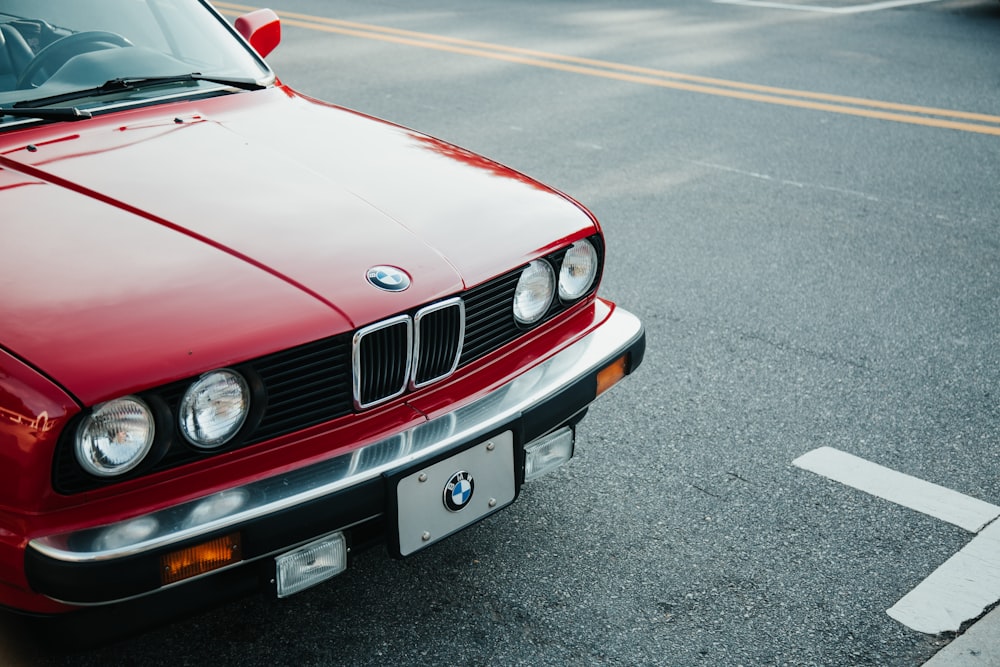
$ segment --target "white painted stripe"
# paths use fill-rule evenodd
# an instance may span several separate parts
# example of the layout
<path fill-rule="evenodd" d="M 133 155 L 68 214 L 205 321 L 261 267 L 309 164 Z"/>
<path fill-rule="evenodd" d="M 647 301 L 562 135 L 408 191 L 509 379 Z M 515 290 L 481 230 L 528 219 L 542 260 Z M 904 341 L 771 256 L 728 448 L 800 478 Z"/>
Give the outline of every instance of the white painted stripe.
<path fill-rule="evenodd" d="M 893 618 L 914 630 L 930 634 L 958 631 L 964 622 L 978 617 L 990 606 L 1000 600 L 1000 522 L 995 522 L 986 528 L 964 548 L 947 561 L 909 593 L 886 612 Z"/>
<path fill-rule="evenodd" d="M 948 522 L 975 534 L 1000 516 L 1000 507 L 920 479 L 890 469 L 833 448 L 821 447 L 800 457 L 792 463 L 796 466 L 914 510 Z"/>
<path fill-rule="evenodd" d="M 942 0 L 890 0 L 862 5 L 834 7 L 794 4 L 775 2 L 769 2 L 762 0 L 712 0 L 718 4 L 726 4 L 775 9 L 836 14 L 851 14 L 876 11 L 906 6 L 932 3 Z"/>

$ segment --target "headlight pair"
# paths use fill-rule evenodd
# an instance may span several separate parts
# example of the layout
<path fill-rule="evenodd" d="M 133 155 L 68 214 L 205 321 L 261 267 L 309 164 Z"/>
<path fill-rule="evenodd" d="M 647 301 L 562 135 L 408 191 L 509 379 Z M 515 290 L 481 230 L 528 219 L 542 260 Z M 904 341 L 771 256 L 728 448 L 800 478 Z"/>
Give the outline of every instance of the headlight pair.
<path fill-rule="evenodd" d="M 153 411 L 147 403 L 135 396 L 128 396 L 98 405 L 78 427 L 75 440 L 75 452 L 77 460 L 86 472 L 104 478 L 123 475 L 139 466 L 153 448 L 156 434 L 156 422 Z M 204 374 L 188 388 L 179 404 L 178 427 L 181 434 L 194 446 L 203 449 L 214 449 L 220 447 L 233 438 L 245 422 L 250 409 L 250 391 L 247 381 L 236 371 L 223 369 Z"/>
<path fill-rule="evenodd" d="M 583 297 L 596 281 L 599 268 L 598 254 L 593 244 L 586 239 L 575 243 L 568 248 L 561 262 L 557 279 L 552 264 L 544 259 L 532 261 L 521 274 L 514 294 L 513 311 L 516 321 L 523 325 L 535 324 L 544 317 L 557 294 L 562 302 L 571 302 Z"/>

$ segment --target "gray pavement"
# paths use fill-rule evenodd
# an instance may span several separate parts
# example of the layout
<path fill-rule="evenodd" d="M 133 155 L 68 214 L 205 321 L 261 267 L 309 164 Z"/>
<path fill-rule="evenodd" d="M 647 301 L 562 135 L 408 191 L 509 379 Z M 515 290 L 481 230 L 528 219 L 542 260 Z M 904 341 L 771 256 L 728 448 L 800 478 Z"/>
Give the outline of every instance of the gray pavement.
<path fill-rule="evenodd" d="M 1000 664 L 1000 607 L 997 607 L 982 618 L 931 659 L 925 663 L 923 667 L 992 667 Z"/>

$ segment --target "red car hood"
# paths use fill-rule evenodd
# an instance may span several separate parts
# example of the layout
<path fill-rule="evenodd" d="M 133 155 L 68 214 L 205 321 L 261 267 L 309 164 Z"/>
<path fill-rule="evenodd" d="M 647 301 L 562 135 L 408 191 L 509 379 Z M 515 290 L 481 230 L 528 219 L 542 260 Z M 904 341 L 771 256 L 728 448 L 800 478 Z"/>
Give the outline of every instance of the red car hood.
<path fill-rule="evenodd" d="M 444 143 L 351 112 L 313 102 L 282 88 L 174 104 L 0 135 L 0 314 L 0 345 L 39 368 L 88 404 L 347 330 L 477 284 L 567 240 L 593 233 L 595 223 L 569 200 L 509 170 Z M 412 287 L 402 293 L 379 292 L 365 281 L 368 268 L 383 264 L 398 266 L 412 275 Z"/>

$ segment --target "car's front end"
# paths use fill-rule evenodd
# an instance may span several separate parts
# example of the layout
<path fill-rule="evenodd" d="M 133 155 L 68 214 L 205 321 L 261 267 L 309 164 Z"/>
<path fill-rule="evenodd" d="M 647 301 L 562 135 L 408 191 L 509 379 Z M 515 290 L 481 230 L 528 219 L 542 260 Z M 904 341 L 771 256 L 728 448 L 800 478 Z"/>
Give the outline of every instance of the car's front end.
<path fill-rule="evenodd" d="M 596 296 L 606 251 L 600 226 L 580 205 L 533 180 L 440 140 L 301 96 L 281 83 L 208 5 L 190 0 L 142 0 L 148 17 L 82 14 L 77 3 L 62 3 L 62 22 L 30 14 L 32 2 L 0 18 L 3 35 L 17 32 L 44 63 L 23 65 L 0 92 L 0 282 L 0 605 L 45 614 L 149 600 L 191 602 L 264 586 L 283 598 L 343 571 L 353 548 L 384 541 L 397 557 L 412 554 L 511 504 L 522 486 L 572 457 L 577 424 L 592 401 L 640 365 L 644 331 L 635 316 Z M 192 27 L 225 43 L 224 68 L 208 69 L 212 49 L 188 53 L 172 39 L 150 39 L 155 26 L 167 37 Z M 250 43 L 272 33 L 275 23 L 257 15 L 242 23 Z M 59 42 L 89 33 L 68 51 Z M 71 17 L 89 25 L 67 30 Z"/>

